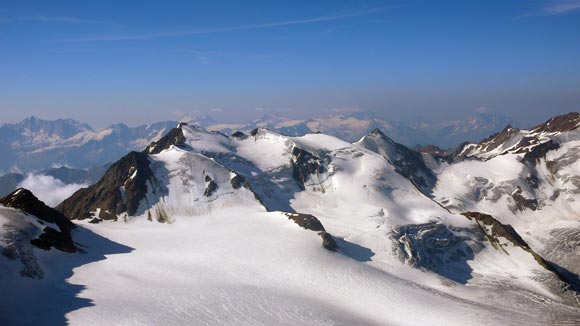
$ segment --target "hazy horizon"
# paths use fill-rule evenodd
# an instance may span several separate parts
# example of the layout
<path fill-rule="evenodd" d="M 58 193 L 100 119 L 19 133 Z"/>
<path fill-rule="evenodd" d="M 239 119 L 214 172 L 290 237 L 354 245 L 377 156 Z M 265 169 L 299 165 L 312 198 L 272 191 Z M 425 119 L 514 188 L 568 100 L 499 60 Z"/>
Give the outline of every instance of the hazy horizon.
<path fill-rule="evenodd" d="M 43 120 L 52 121 L 60 119 L 70 119 L 87 124 L 94 129 L 98 130 L 109 127 L 116 124 L 123 124 L 129 127 L 135 127 L 167 121 L 179 121 L 186 122 L 201 118 L 208 117 L 216 121 L 216 123 L 233 124 L 244 124 L 256 120 L 270 116 L 274 116 L 291 120 L 304 120 L 320 118 L 336 115 L 343 115 L 347 116 L 358 113 L 369 113 L 373 114 L 378 118 L 387 121 L 406 123 L 423 121 L 433 123 L 443 123 L 464 120 L 478 115 L 498 117 L 511 119 L 518 128 L 526 128 L 534 126 L 544 122 L 553 116 L 568 113 L 574 111 L 565 111 L 557 113 L 526 122 L 516 119 L 510 116 L 499 113 L 493 113 L 486 110 L 475 110 L 468 112 L 463 112 L 460 114 L 447 116 L 431 119 L 419 116 L 414 118 L 404 119 L 391 118 L 369 110 L 328 110 L 319 114 L 303 115 L 295 115 L 294 112 L 281 112 L 260 110 L 234 120 L 230 119 L 226 116 L 224 120 L 218 117 L 223 116 L 222 112 L 195 112 L 189 115 L 182 115 L 178 119 L 174 114 L 164 119 L 146 121 L 141 123 L 134 120 L 113 120 L 104 124 L 98 124 L 91 121 L 81 120 L 76 118 L 63 116 L 49 116 L 41 114 L 33 114 L 25 116 L 21 119 L 12 121 L 0 121 L 0 126 L 7 124 L 16 124 L 21 122 L 28 118 L 33 117 Z"/>

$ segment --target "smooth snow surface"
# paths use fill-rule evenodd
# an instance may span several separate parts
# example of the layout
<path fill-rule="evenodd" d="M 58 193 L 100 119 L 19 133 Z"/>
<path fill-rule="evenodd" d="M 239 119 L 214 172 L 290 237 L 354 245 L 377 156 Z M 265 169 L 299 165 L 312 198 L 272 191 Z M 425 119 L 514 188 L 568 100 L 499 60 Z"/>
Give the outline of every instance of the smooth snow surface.
<path fill-rule="evenodd" d="M 236 209 L 205 216 L 177 218 L 175 224 L 161 224 L 138 219 L 126 223 L 112 222 L 97 225 L 83 224 L 76 235 L 84 239 L 88 254 L 74 256 L 56 252 L 46 252 L 39 254 L 43 265 L 60 266 L 42 280 L 19 279 L 16 284 L 3 284 L 4 294 L 17 290 L 10 300 L 3 301 L 0 308 L 0 324 L 35 324 L 39 319 L 51 324 L 64 321 L 59 314 L 65 311 L 67 321 L 73 325 L 192 325 L 487 325 L 544 324 L 552 317 L 545 312 L 562 312 L 556 303 L 545 303 L 534 310 L 524 306 L 515 308 L 502 304 L 499 296 L 490 301 L 482 299 L 478 302 L 458 298 L 402 279 L 368 264 L 322 249 L 320 238 L 313 232 L 302 229 L 279 213 L 256 213 L 251 210 Z M 18 300 L 28 297 L 28 305 L 14 305 Z M 66 275 L 65 267 L 76 267 L 70 274 Z"/>

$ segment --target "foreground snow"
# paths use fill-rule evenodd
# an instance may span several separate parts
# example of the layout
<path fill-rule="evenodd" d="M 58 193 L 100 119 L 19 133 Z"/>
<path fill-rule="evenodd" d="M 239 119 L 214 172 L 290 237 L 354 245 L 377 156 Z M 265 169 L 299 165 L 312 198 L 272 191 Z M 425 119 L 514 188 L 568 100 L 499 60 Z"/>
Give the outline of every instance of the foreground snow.
<path fill-rule="evenodd" d="M 76 236 L 85 242 L 88 253 L 73 255 L 54 251 L 42 252 L 39 256 L 42 266 L 51 266 L 43 280 L 1 278 L 3 300 L 0 306 L 0 324 L 36 324 L 40 319 L 50 324 L 69 322 L 73 325 L 141 325 L 145 324 L 186 325 L 461 325 L 479 325 L 544 324 L 556 318 L 569 319 L 576 311 L 551 301 L 535 302 L 526 298 L 519 303 L 512 296 L 494 295 L 474 289 L 470 291 L 471 299 L 460 298 L 398 277 L 375 266 L 373 262 L 360 262 L 341 253 L 330 252 L 322 247 L 320 237 L 313 232 L 300 228 L 281 213 L 232 208 L 223 210 L 211 215 L 192 217 L 180 217 L 172 224 L 161 224 L 141 218 L 125 222 L 104 222 L 97 225 L 81 224 Z"/>

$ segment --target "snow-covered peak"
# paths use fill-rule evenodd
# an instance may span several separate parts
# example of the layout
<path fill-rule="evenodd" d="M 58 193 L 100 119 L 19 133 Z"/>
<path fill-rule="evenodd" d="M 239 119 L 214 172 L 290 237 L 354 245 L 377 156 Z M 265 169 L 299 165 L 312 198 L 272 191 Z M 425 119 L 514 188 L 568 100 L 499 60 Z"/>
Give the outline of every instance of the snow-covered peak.
<path fill-rule="evenodd" d="M 400 153 L 404 146 L 396 143 L 391 139 L 384 134 L 379 128 L 375 128 L 367 135 L 362 138 L 357 142 L 355 144 L 363 147 L 373 151 L 382 155 L 388 158 L 389 160 L 396 161 L 400 159 L 402 153 Z"/>
<path fill-rule="evenodd" d="M 485 139 L 479 143 L 469 143 L 462 145 L 461 151 L 458 151 L 457 158 L 462 159 L 472 157 L 483 159 L 488 159 L 506 153 L 506 151 L 512 150 L 514 146 L 518 144 L 523 137 L 527 134 L 527 132 L 516 129 L 510 126 L 508 126 L 501 131 Z"/>
<path fill-rule="evenodd" d="M 499 155 L 512 154 L 518 154 L 524 159 L 536 159 L 538 155 L 538 151 L 543 153 L 546 147 L 552 149 L 557 148 L 559 143 L 576 139 L 580 139 L 580 132 L 577 131 L 580 124 L 580 113 L 573 112 L 565 115 L 554 117 L 530 130 L 520 130 L 510 126 L 486 139 L 478 143 L 467 143 L 462 145 L 452 153 L 457 156 L 451 159 L 459 160 L 470 158 L 486 160 L 490 159 Z"/>
<path fill-rule="evenodd" d="M 402 145 L 395 142 L 384 134 L 381 130 L 377 128 L 354 144 L 384 156 L 395 168 L 397 172 L 409 179 L 412 183 L 424 192 L 429 193 L 431 188 L 435 183 L 435 177 L 431 170 L 427 167 L 423 158 L 419 153 Z"/>

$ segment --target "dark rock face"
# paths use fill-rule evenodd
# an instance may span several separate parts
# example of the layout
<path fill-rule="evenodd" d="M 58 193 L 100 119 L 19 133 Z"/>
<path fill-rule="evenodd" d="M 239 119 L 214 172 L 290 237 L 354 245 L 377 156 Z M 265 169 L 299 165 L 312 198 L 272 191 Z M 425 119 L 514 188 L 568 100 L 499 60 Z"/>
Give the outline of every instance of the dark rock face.
<path fill-rule="evenodd" d="M 147 191 L 147 182 L 151 182 L 155 184 L 156 180 L 150 166 L 150 162 L 147 154 L 138 152 L 131 152 L 113 165 L 109 169 L 101 179 L 93 186 L 78 191 L 55 208 L 72 219 L 84 219 L 91 218 L 91 213 L 100 208 L 100 219 L 116 219 L 118 214 L 126 213 L 130 216 L 136 214 L 139 208 L 140 203 L 146 197 Z"/>
<path fill-rule="evenodd" d="M 167 149 L 171 146 L 184 147 L 186 139 L 181 128 L 182 125 L 187 125 L 184 123 L 180 123 L 178 127 L 173 129 L 166 135 L 157 141 L 153 143 L 146 148 L 144 152 L 150 154 L 158 154 L 162 151 Z"/>
<path fill-rule="evenodd" d="M 468 157 L 473 158 L 475 157 L 469 156 L 475 152 L 479 152 L 483 153 L 490 152 L 498 148 L 518 134 L 520 133 L 520 130 L 512 127 L 508 125 L 508 126 L 501 131 L 492 135 L 489 137 L 476 144 L 464 143 L 459 146 L 453 150 L 446 153 L 449 162 L 454 161 L 459 161 L 467 159 Z M 467 145 L 475 145 L 470 148 L 466 149 Z"/>
<path fill-rule="evenodd" d="M 530 151 L 525 154 L 522 161 L 531 163 L 533 165 L 542 158 L 544 158 L 548 152 L 560 148 L 559 144 L 551 140 L 536 146 Z"/>
<path fill-rule="evenodd" d="M 387 152 L 385 158 L 390 161 L 395 168 L 396 172 L 400 174 L 406 178 L 418 188 L 424 192 L 428 192 L 434 185 L 436 181 L 436 176 L 426 165 L 421 154 L 405 146 L 395 142 L 389 138 L 377 128 L 370 132 L 370 136 L 378 138 L 379 142 L 372 142 L 371 139 L 366 138 L 362 140 L 363 145 L 368 149 L 375 152 L 380 153 L 380 149 L 376 147 L 382 144 L 387 148 L 382 149 Z"/>
<path fill-rule="evenodd" d="M 545 122 L 531 129 L 529 133 L 523 134 L 517 138 L 521 131 L 510 126 L 486 139 L 476 144 L 465 143 L 461 145 L 454 150 L 447 153 L 446 157 L 448 161 L 459 161 L 468 158 L 478 158 L 469 156 L 474 153 L 482 153 L 489 152 L 510 141 L 518 141 L 515 145 L 508 150 L 507 147 L 501 154 L 509 153 L 524 154 L 523 161 L 533 165 L 541 158 L 545 157 L 546 153 L 559 148 L 559 144 L 553 140 L 545 141 L 543 138 L 548 134 L 553 134 L 567 132 L 577 129 L 580 124 L 580 113 L 574 112 L 552 118 Z M 470 144 L 470 149 L 465 147 Z"/>
<path fill-rule="evenodd" d="M 329 233 L 325 232 L 320 232 L 317 234 L 321 237 L 323 241 L 322 246 L 326 249 L 331 251 L 335 251 L 339 249 L 339 247 L 334 239 Z"/>
<path fill-rule="evenodd" d="M 538 207 L 539 204 L 537 199 L 531 199 L 525 198 L 522 194 L 522 189 L 518 186 L 516 190 L 512 193 L 512 197 L 514 200 L 516 205 L 516 209 L 520 211 L 524 211 L 525 209 L 529 209 L 534 211 L 539 208 Z"/>
<path fill-rule="evenodd" d="M 448 150 L 444 150 L 438 147 L 433 145 L 419 146 L 415 147 L 415 151 L 419 153 L 429 155 L 438 162 L 443 163 L 441 162 L 453 163 L 457 156 L 461 153 L 465 146 L 469 144 L 468 142 L 464 142 L 454 148 Z"/>
<path fill-rule="evenodd" d="M 538 177 L 535 173 L 530 173 L 525 179 L 526 183 L 533 189 L 538 189 L 540 182 L 539 178 Z"/>
<path fill-rule="evenodd" d="M 514 245 L 525 249 L 530 250 L 529 246 L 513 228 L 511 225 L 503 224 L 490 215 L 477 212 L 467 212 L 462 214 L 470 220 L 474 220 L 483 231 L 488 239 L 496 249 L 503 250 L 497 237 L 503 237 Z M 487 231 L 485 227 L 490 227 L 490 232 Z"/>
<path fill-rule="evenodd" d="M 285 213 L 289 220 L 291 220 L 301 227 L 307 230 L 315 231 L 322 239 L 322 246 L 326 249 L 331 251 L 335 251 L 339 249 L 338 245 L 334 239 L 331 234 L 327 233 L 321 222 L 314 216 L 309 214 L 293 213 Z"/>
<path fill-rule="evenodd" d="M 325 230 L 323 226 L 319 220 L 314 216 L 309 214 L 291 213 L 286 213 L 289 219 L 294 221 L 295 223 L 303 228 L 308 230 L 324 232 Z"/>
<path fill-rule="evenodd" d="M 35 196 L 27 189 L 20 188 L 0 200 L 0 204 L 5 205 L 3 206 L 19 209 L 31 215 L 33 215 L 46 222 L 58 225 L 61 230 L 70 230 L 74 227 L 73 223 L 62 214 L 55 210 L 47 206 Z"/>
<path fill-rule="evenodd" d="M 240 131 L 238 131 L 234 132 L 231 136 L 232 138 L 236 138 L 242 140 L 246 139 L 249 137 L 246 134 Z"/>
<path fill-rule="evenodd" d="M 204 196 L 209 197 L 218 189 L 218 184 L 210 178 L 210 180 L 208 183 L 204 192 Z M 206 177 L 207 179 L 207 176 Z"/>
<path fill-rule="evenodd" d="M 242 187 L 247 188 L 245 189 L 250 189 L 250 186 L 247 180 L 242 176 L 238 174 L 237 174 L 230 180 L 231 184 L 234 189 L 239 189 Z"/>
<path fill-rule="evenodd" d="M 513 126 L 507 126 L 506 128 L 499 132 L 480 142 L 480 146 L 485 147 L 485 151 L 491 151 L 495 149 L 503 144 L 514 136 L 520 132 L 520 130 L 512 127 Z"/>
<path fill-rule="evenodd" d="M 460 155 L 464 150 L 466 146 L 470 145 L 470 143 L 468 142 L 463 142 L 456 147 L 445 152 L 445 155 L 439 156 L 435 156 L 438 158 L 442 161 L 445 161 L 449 163 L 452 163 L 456 161 L 460 161 L 462 156 Z"/>
<path fill-rule="evenodd" d="M 72 240 L 70 233 L 68 235 L 64 233 L 49 227 L 45 227 L 42 234 L 36 239 L 31 240 L 31 244 L 41 249 L 48 250 L 52 247 L 65 252 L 76 252 L 77 249 Z"/>
<path fill-rule="evenodd" d="M 43 221 L 48 223 L 55 224 L 59 227 L 60 231 L 54 229 L 49 227 L 45 227 L 42 234 L 38 238 L 31 241 L 32 244 L 42 249 L 48 250 L 52 247 L 65 252 L 76 252 L 77 249 L 72 239 L 71 233 L 74 228 L 74 224 L 62 214 L 55 210 L 47 206 L 29 191 L 25 189 L 20 188 L 0 200 L 0 204 L 9 207 L 15 208 L 34 216 Z"/>
<path fill-rule="evenodd" d="M 546 132 L 544 133 L 561 132 L 565 132 L 573 130 L 577 128 L 580 123 L 580 113 L 576 112 L 570 112 L 570 113 L 551 118 L 546 122 L 534 127 L 531 131 L 535 133 L 539 133 Z"/>
<path fill-rule="evenodd" d="M 325 167 L 319 158 L 307 151 L 299 148 L 295 146 L 292 150 L 293 160 L 292 158 L 293 177 L 297 182 L 299 186 L 302 190 L 305 190 L 307 185 L 306 183 L 310 175 L 316 175 L 319 182 L 317 183 L 322 184 L 321 175 L 327 172 Z"/>

